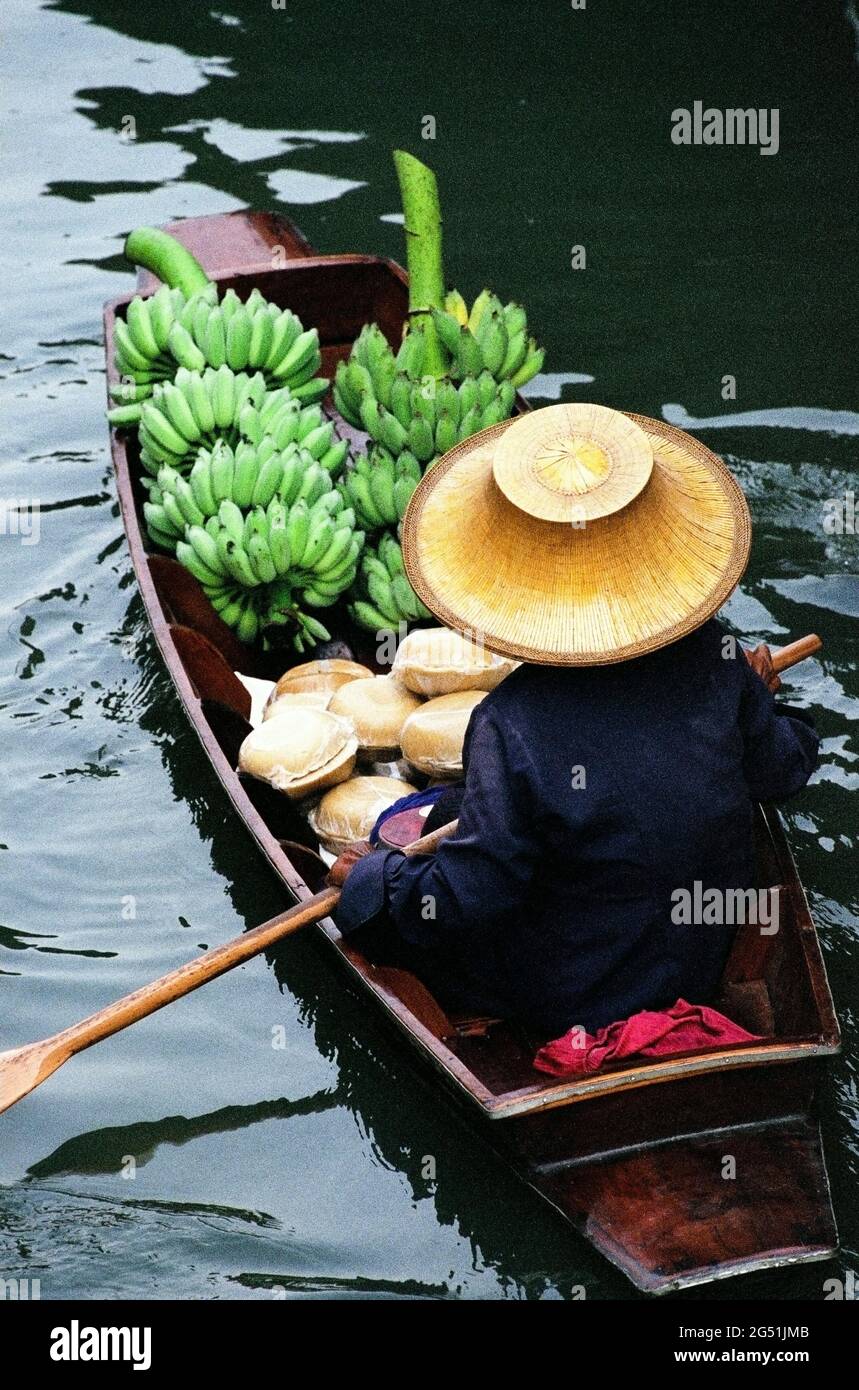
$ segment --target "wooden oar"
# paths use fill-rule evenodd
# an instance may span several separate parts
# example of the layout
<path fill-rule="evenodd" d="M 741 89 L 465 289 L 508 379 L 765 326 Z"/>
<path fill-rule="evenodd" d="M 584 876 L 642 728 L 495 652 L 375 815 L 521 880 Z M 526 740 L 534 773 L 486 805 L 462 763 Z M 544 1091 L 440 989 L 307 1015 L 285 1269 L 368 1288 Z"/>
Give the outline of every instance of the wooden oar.
<path fill-rule="evenodd" d="M 33 1090 L 74 1055 L 162 1008 L 246 961 L 291 934 L 321 921 L 335 909 L 340 897 L 340 888 L 327 887 L 294 907 L 230 941 L 210 950 L 72 1026 L 41 1041 L 0 1053 L 0 1114 Z M 405 847 L 406 855 L 432 854 L 443 839 L 455 831 L 457 822 L 451 822 Z"/>
<path fill-rule="evenodd" d="M 42 1041 L 0 1053 L 0 1114 L 28 1094 L 75 1054 L 134 1023 L 242 963 L 295 932 L 324 919 L 335 909 L 340 897 L 340 889 L 328 887 L 284 913 L 226 943 L 207 952 L 74 1025 Z M 773 667 L 778 673 L 815 653 L 823 644 L 815 634 L 788 645 L 773 655 Z M 432 854 L 441 842 L 457 830 L 456 820 L 407 846 L 406 855 Z"/>
<path fill-rule="evenodd" d="M 772 653 L 772 665 L 775 672 L 780 673 L 814 654 L 822 648 L 822 640 L 815 634 L 810 634 Z"/>

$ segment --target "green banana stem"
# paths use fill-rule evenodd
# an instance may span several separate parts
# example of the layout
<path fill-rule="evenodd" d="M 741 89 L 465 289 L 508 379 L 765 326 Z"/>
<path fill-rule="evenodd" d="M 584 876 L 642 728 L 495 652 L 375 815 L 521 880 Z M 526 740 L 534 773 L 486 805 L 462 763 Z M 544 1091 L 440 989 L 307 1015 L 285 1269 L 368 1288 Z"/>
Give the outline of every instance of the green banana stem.
<path fill-rule="evenodd" d="M 157 228 L 141 227 L 131 232 L 126 241 L 124 251 L 126 257 L 131 263 L 148 269 L 170 288 L 179 288 L 187 298 L 201 290 L 211 283 L 199 261 L 173 236 Z"/>
<path fill-rule="evenodd" d="M 406 239 L 407 266 L 409 274 L 409 313 L 411 325 L 421 325 L 425 341 L 425 372 L 439 379 L 448 373 L 447 357 L 433 321 L 431 310 L 444 308 L 445 286 L 442 257 L 442 224 L 437 182 L 434 172 L 406 151 L 395 150 L 393 155 L 401 193 Z"/>

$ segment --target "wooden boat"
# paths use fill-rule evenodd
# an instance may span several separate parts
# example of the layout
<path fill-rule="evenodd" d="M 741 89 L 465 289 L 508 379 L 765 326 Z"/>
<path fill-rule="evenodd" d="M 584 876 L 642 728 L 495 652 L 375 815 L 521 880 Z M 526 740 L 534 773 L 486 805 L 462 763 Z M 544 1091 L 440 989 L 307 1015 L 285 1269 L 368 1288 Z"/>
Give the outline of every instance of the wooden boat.
<path fill-rule="evenodd" d="M 720 1007 L 763 1041 L 667 1058 L 632 1061 L 570 1082 L 543 1076 L 531 1067 L 535 1042 L 504 1021 L 449 1017 L 414 976 L 372 965 L 342 939 L 330 919 L 319 930 L 339 961 L 458 1101 L 485 1124 L 485 1133 L 538 1192 L 641 1290 L 658 1293 L 775 1266 L 825 1259 L 834 1253 L 837 1240 L 813 1100 L 825 1059 L 839 1050 L 839 1032 L 812 917 L 777 814 L 762 807 L 757 816 L 760 885 L 778 887 L 781 928 L 767 937 L 751 926 L 740 929 L 725 972 Z M 128 434 L 114 432 L 112 446 L 120 502 L 134 569 L 155 637 L 185 710 L 237 814 L 294 900 L 304 899 L 319 887 L 324 870 L 311 833 L 290 802 L 263 784 L 239 778 L 235 771 L 239 746 L 249 727 L 250 697 L 234 673 L 275 678 L 288 663 L 245 649 L 214 613 L 195 581 L 174 559 L 153 551 L 143 532 L 136 441 Z M 275 215 L 244 212 L 180 222 L 170 227 L 221 285 L 244 297 L 254 287 L 319 330 L 328 376 L 367 320 L 378 321 L 393 342 L 399 337 L 407 306 L 406 273 L 388 260 L 362 255 L 317 256 L 294 226 Z M 340 615 L 339 638 L 327 651 L 373 662 L 369 642 Z M 105 335 L 111 380 L 113 323 L 131 295 L 105 306 Z M 418 832 L 406 815 L 388 830 L 405 842 Z M 355 434 L 331 409 L 342 437 Z M 726 1157 L 733 1157 L 735 1177 L 725 1176 Z M 144 273 L 139 286 L 146 293 L 155 283 Z"/>

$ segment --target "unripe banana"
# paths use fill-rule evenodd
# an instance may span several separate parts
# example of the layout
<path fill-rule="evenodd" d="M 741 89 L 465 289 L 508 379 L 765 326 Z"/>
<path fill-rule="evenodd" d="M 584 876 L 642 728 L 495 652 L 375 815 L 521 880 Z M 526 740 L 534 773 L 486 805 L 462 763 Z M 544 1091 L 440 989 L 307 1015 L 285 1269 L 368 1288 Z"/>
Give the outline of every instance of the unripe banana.
<path fill-rule="evenodd" d="M 496 399 L 498 392 L 498 387 L 493 376 L 487 371 L 482 372 L 477 381 L 478 393 L 477 405 L 484 410 L 492 401 Z"/>
<path fill-rule="evenodd" d="M 394 498 L 395 468 L 390 455 L 378 454 L 373 461 L 374 465 L 369 476 L 369 484 L 370 492 L 375 509 L 385 522 L 393 521 L 396 516 L 396 508 Z"/>
<path fill-rule="evenodd" d="M 335 524 L 331 517 L 326 514 L 311 525 L 308 541 L 301 563 L 302 569 L 313 570 L 317 561 L 327 550 L 334 538 L 335 532 Z"/>
<path fill-rule="evenodd" d="M 192 525 L 188 530 L 186 540 L 207 569 L 223 578 L 227 577 L 227 568 L 222 562 L 220 554 L 213 538 L 198 525 Z"/>
<path fill-rule="evenodd" d="M 348 454 L 349 445 L 347 440 L 337 440 L 319 460 L 320 465 L 332 476 L 337 476 Z"/>
<path fill-rule="evenodd" d="M 287 516 L 284 507 L 278 501 L 270 505 L 278 510 L 270 510 L 269 517 L 269 534 L 268 538 L 271 555 L 277 574 L 281 576 L 286 575 L 291 568 L 292 560 L 287 527 Z"/>
<path fill-rule="evenodd" d="M 476 376 L 482 371 L 484 365 L 483 356 L 480 346 L 469 328 L 461 327 L 459 331 L 459 340 L 454 357 L 458 370 L 463 377 Z"/>
<path fill-rule="evenodd" d="M 402 520 L 409 502 L 415 490 L 416 484 L 412 477 L 402 476 L 395 480 L 393 491 L 394 503 L 397 519 Z"/>
<path fill-rule="evenodd" d="M 368 573 L 366 577 L 367 590 L 376 608 L 385 615 L 387 621 L 397 627 L 401 616 L 393 596 L 390 577 L 386 576 L 384 580 L 377 573 Z"/>
<path fill-rule="evenodd" d="M 193 547 L 187 542 L 180 540 L 176 546 L 176 556 L 180 563 L 201 583 L 207 585 L 218 585 L 220 576 L 201 561 Z"/>
<path fill-rule="evenodd" d="M 478 339 L 486 370 L 494 376 L 499 372 L 506 357 L 508 340 L 503 314 L 494 308 L 483 315 L 480 325 Z"/>
<path fill-rule="evenodd" d="M 408 437 L 406 431 L 394 415 L 379 404 L 377 408 L 378 428 L 379 433 L 375 437 L 394 453 L 399 453 L 405 445 Z M 414 447 L 410 446 L 415 453 Z"/>
<path fill-rule="evenodd" d="M 193 494 L 195 502 L 205 516 L 214 516 L 218 508 L 218 503 L 214 496 L 211 477 L 211 456 L 207 453 L 200 453 L 196 459 L 189 476 L 189 481 Z"/>
<path fill-rule="evenodd" d="M 248 604 L 243 611 L 236 628 L 236 634 L 239 640 L 246 644 L 251 644 L 256 638 L 259 628 L 259 620 L 252 606 Z"/>
<path fill-rule="evenodd" d="M 428 462 L 436 453 L 435 443 L 432 426 L 426 419 L 420 416 L 415 416 L 411 422 L 408 433 L 409 448 L 422 464 Z"/>
<path fill-rule="evenodd" d="M 236 378 L 229 366 L 223 365 L 217 370 L 212 395 L 212 402 L 216 426 L 220 429 L 226 429 L 233 425 L 236 401 Z"/>
<path fill-rule="evenodd" d="M 354 426 L 359 427 L 361 423 L 359 411 L 359 401 L 348 388 L 346 381 L 347 364 L 342 361 L 337 366 L 333 390 L 333 398 L 335 407 L 342 418 Z"/>
<path fill-rule="evenodd" d="M 460 404 L 458 424 L 461 424 L 465 416 L 478 402 L 478 390 L 476 378 L 468 377 L 460 385 L 457 392 Z"/>
<path fill-rule="evenodd" d="M 267 373 L 271 374 L 294 345 L 300 334 L 301 330 L 299 320 L 288 310 L 284 310 L 274 321 L 272 341 L 264 366 Z"/>
<path fill-rule="evenodd" d="M 505 379 L 514 375 L 524 363 L 527 353 L 527 338 L 524 329 L 520 329 L 513 337 L 509 337 L 507 352 L 501 367 L 497 375 L 501 378 Z"/>
<path fill-rule="evenodd" d="M 108 422 L 115 428 L 129 429 L 139 424 L 141 417 L 141 402 L 113 407 L 107 413 Z"/>
<path fill-rule="evenodd" d="M 308 451 L 315 458 L 320 458 L 331 446 L 334 435 L 334 427 L 329 421 L 312 430 L 301 438 L 302 447 Z"/>
<path fill-rule="evenodd" d="M 435 449 L 438 454 L 443 454 L 453 447 L 458 437 L 458 430 L 456 422 L 450 414 L 444 413 L 440 418 L 436 427 L 435 438 Z"/>
<path fill-rule="evenodd" d="M 301 333 L 283 357 L 271 370 L 274 377 L 279 381 L 294 376 L 298 379 L 302 371 L 312 362 L 313 368 L 310 375 L 314 372 L 318 363 L 318 331 L 314 328 Z"/>
<path fill-rule="evenodd" d="M 476 333 L 480 323 L 481 318 L 487 306 L 493 297 L 489 289 L 484 288 L 474 301 L 468 320 L 468 326 L 472 333 Z"/>
<path fill-rule="evenodd" d="M 515 302 L 511 302 L 503 307 L 503 312 L 509 340 L 521 332 L 527 337 L 527 319 L 526 312 L 522 306 Z"/>
<path fill-rule="evenodd" d="M 290 509 L 287 525 L 288 538 L 292 561 L 292 567 L 296 569 L 301 565 L 307 544 L 310 522 L 310 514 L 309 509 L 302 498 L 294 503 Z"/>
<path fill-rule="evenodd" d="M 254 369 L 262 368 L 267 360 L 272 344 L 274 333 L 274 323 L 264 308 L 257 308 L 253 315 L 251 333 L 247 357 L 248 365 Z M 250 309 L 250 299 L 246 308 Z"/>
<path fill-rule="evenodd" d="M 294 448 L 281 456 L 283 471 L 278 490 L 279 496 L 288 507 L 296 500 L 303 476 L 301 457 L 297 449 Z"/>
<path fill-rule="evenodd" d="M 200 345 L 210 366 L 215 369 L 219 369 L 226 364 L 226 333 L 224 319 L 220 309 L 214 308 L 209 315 L 205 331 L 205 341 Z"/>
<path fill-rule="evenodd" d="M 252 501 L 255 506 L 267 506 L 278 490 L 283 478 L 284 470 L 280 455 L 275 454 L 267 460 L 260 470 L 252 494 Z"/>
<path fill-rule="evenodd" d="M 368 479 L 360 474 L 354 472 L 349 479 L 350 498 L 353 500 L 356 511 L 361 522 L 367 529 L 373 530 L 384 524 L 386 519 L 376 505 L 373 499 Z"/>
<path fill-rule="evenodd" d="M 483 410 L 482 415 L 481 428 L 485 428 L 499 423 L 508 418 L 509 413 L 505 408 L 500 398 L 496 398 Z"/>
<path fill-rule="evenodd" d="M 221 310 L 225 324 L 228 326 L 235 313 L 242 307 L 241 301 L 236 293 L 233 289 L 228 289 L 223 296 L 221 300 Z"/>
<path fill-rule="evenodd" d="M 169 351 L 178 363 L 190 370 L 201 371 L 207 366 L 206 358 L 194 342 L 189 332 L 180 322 L 176 321 L 171 328 L 168 340 Z"/>
<path fill-rule="evenodd" d="M 220 439 L 212 450 L 211 461 L 211 479 L 214 498 L 219 504 L 232 497 L 234 474 L 234 456 L 232 450 Z"/>
<path fill-rule="evenodd" d="M 458 441 L 462 442 L 480 429 L 482 422 L 482 412 L 480 406 L 476 405 L 467 412 L 461 422 L 458 431 Z"/>
<path fill-rule="evenodd" d="M 337 589 L 331 591 L 325 590 L 314 582 L 313 586 L 305 587 L 301 592 L 302 600 L 313 607 L 323 607 L 332 606 L 337 600 L 341 591 Z M 305 624 L 309 615 L 304 615 Z"/>
<path fill-rule="evenodd" d="M 391 620 L 374 605 L 366 600 L 358 599 L 350 606 L 350 612 L 359 626 L 371 632 L 380 633 L 388 631 L 391 626 Z"/>
<path fill-rule="evenodd" d="M 445 295 L 444 307 L 445 311 L 456 319 L 459 324 L 467 324 L 468 320 L 468 308 L 465 300 L 458 290 L 452 289 Z"/>
<path fill-rule="evenodd" d="M 438 335 L 446 349 L 452 356 L 456 357 L 459 344 L 461 329 L 464 325 L 462 321 L 448 312 L 432 309 L 432 316 Z"/>
<path fill-rule="evenodd" d="M 188 481 L 179 475 L 173 485 L 173 491 L 185 522 L 189 525 L 204 525 L 206 518 L 205 513 L 198 505 Z"/>
<path fill-rule="evenodd" d="M 141 425 L 156 444 L 168 453 L 180 458 L 184 455 L 187 449 L 187 443 L 170 422 L 160 408 L 160 400 L 144 401 L 141 411 Z"/>
<path fill-rule="evenodd" d="M 324 578 L 331 572 L 335 572 L 339 567 L 342 561 L 348 554 L 354 533 L 350 527 L 345 526 L 335 532 L 329 547 L 319 558 L 315 566 L 315 571 L 318 578 Z"/>
<path fill-rule="evenodd" d="M 310 616 L 311 615 L 301 615 L 301 621 L 303 626 L 314 643 L 318 640 L 326 641 L 330 640 L 330 634 L 326 627 L 315 619 Z"/>
<path fill-rule="evenodd" d="M 218 513 L 218 520 L 230 539 L 240 545 L 245 541 L 245 519 L 242 512 L 230 497 L 221 502 Z"/>
<path fill-rule="evenodd" d="M 131 336 L 129 329 L 123 320 L 117 318 L 114 323 L 114 337 L 116 345 L 121 353 L 125 363 L 129 367 L 145 371 L 151 366 L 151 359 L 145 355 L 138 349 Z"/>
<path fill-rule="evenodd" d="M 248 365 L 252 326 L 251 319 L 243 305 L 240 304 L 231 317 L 227 325 L 226 346 L 227 363 L 234 371 L 240 371 Z"/>
<path fill-rule="evenodd" d="M 228 539 L 223 551 L 227 567 L 230 573 L 237 582 L 246 588 L 258 587 L 260 582 L 251 564 L 244 547 L 232 539 Z"/>
<path fill-rule="evenodd" d="M 532 337 L 529 341 L 528 354 L 524 363 L 511 379 L 514 388 L 518 389 L 534 377 L 542 368 L 545 357 L 545 350 L 537 347 L 535 341 Z"/>
<path fill-rule="evenodd" d="M 391 576 L 398 574 L 405 575 L 405 570 L 401 548 L 396 539 L 389 533 L 385 533 L 380 539 L 378 547 L 379 558 Z"/>
<path fill-rule="evenodd" d="M 172 549 L 178 539 L 184 535 L 184 527 L 179 529 L 175 528 L 167 515 L 162 503 L 148 501 L 143 504 L 143 512 L 150 535 L 156 534 L 167 539 L 167 547 Z"/>
<path fill-rule="evenodd" d="M 398 352 L 395 360 L 397 371 L 403 372 L 413 380 L 418 380 L 423 372 L 425 357 L 425 339 L 422 329 L 409 327 Z"/>
<path fill-rule="evenodd" d="M 407 579 L 401 575 L 396 575 L 391 582 L 391 588 L 393 600 L 404 615 L 410 619 L 417 619 L 420 615 L 419 602 Z"/>
<path fill-rule="evenodd" d="M 160 350 L 153 329 L 150 314 L 150 301 L 136 297 L 127 305 L 125 322 L 134 345 L 144 358 L 152 359 L 158 357 Z"/>
<path fill-rule="evenodd" d="M 171 422 L 189 444 L 199 441 L 201 432 L 185 395 L 179 387 L 171 383 L 165 383 L 162 389 L 161 399 Z"/>
<path fill-rule="evenodd" d="M 271 583 L 277 576 L 277 570 L 268 546 L 264 537 L 258 533 L 254 533 L 247 544 L 247 552 L 249 560 L 257 576 L 262 583 Z"/>
<path fill-rule="evenodd" d="M 164 352 L 168 345 L 169 335 L 175 318 L 170 289 L 163 284 L 150 301 L 149 316 L 153 334 L 159 354 Z"/>
<path fill-rule="evenodd" d="M 215 420 L 210 391 L 206 378 L 198 373 L 189 373 L 184 390 L 201 435 L 211 434 L 215 427 Z"/>
<path fill-rule="evenodd" d="M 232 498 L 238 507 L 243 508 L 250 506 L 260 471 L 260 466 L 257 452 L 253 444 L 242 441 L 237 445 L 234 455 L 235 461 L 232 491 Z"/>
<path fill-rule="evenodd" d="M 253 445 L 258 445 L 261 441 L 263 428 L 259 413 L 249 401 L 242 408 L 238 416 L 237 424 L 239 432 Z"/>

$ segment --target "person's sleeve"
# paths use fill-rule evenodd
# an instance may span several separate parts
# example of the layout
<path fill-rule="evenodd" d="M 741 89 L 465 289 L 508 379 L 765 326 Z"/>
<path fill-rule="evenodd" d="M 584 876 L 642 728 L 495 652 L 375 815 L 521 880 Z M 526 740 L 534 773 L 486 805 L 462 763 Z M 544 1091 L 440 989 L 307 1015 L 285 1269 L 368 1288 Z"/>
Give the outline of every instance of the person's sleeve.
<path fill-rule="evenodd" d="M 457 933 L 482 930 L 523 902 L 534 876 L 539 850 L 533 808 L 533 787 L 527 757 L 512 726 L 502 734 L 491 717 L 473 721 L 469 729 L 465 791 L 456 835 L 442 844 L 434 856 L 408 857 L 396 850 L 365 857 L 353 868 L 346 882 L 337 915 L 338 927 L 345 934 L 386 910 L 403 940 L 424 947 L 436 946 Z"/>
<path fill-rule="evenodd" d="M 804 712 L 780 706 L 763 681 L 743 657 L 745 667 L 743 692 L 741 702 L 741 726 L 744 743 L 744 777 L 754 800 L 779 801 L 793 796 L 806 785 L 817 764 L 819 748 L 819 738 L 809 716 Z"/>

